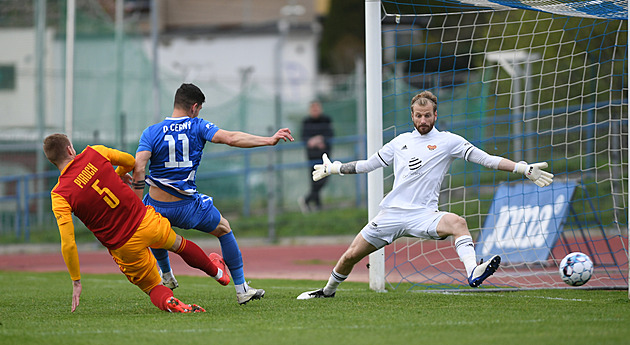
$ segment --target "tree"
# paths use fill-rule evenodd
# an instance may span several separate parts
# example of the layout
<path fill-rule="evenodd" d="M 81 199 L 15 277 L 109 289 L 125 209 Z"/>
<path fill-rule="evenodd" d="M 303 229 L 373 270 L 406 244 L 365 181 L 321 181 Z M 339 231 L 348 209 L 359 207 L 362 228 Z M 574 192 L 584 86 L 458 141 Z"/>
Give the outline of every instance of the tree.
<path fill-rule="evenodd" d="M 365 0 L 331 0 L 330 9 L 328 14 L 323 21 L 323 30 L 319 49 L 320 59 L 320 71 L 324 73 L 337 74 L 353 73 L 354 69 L 355 57 L 364 55 L 365 47 L 365 17 L 364 12 Z"/>

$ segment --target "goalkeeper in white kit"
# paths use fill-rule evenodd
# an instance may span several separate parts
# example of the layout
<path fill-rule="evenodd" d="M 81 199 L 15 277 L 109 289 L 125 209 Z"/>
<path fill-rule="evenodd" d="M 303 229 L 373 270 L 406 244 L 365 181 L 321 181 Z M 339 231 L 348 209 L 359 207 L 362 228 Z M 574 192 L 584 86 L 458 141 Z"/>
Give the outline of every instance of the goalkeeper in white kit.
<path fill-rule="evenodd" d="M 459 158 L 482 165 L 488 168 L 523 174 L 541 188 L 552 183 L 553 175 L 543 170 L 548 167 L 546 162 L 530 164 L 514 162 L 505 158 L 490 155 L 476 147 L 460 136 L 449 132 L 441 131 L 434 127 L 437 119 L 437 97 L 427 90 L 413 97 L 411 104 L 411 116 L 415 130 L 397 136 L 368 159 L 346 163 L 331 162 L 325 153 L 322 164 L 314 165 L 313 180 L 318 180 L 333 174 L 350 174 L 365 173 L 393 164 L 394 182 L 391 192 L 381 201 L 379 213 L 362 229 L 336 264 L 325 287 L 321 289 L 302 293 L 296 298 L 303 299 L 334 297 L 338 285 L 346 279 L 356 263 L 371 253 L 404 236 L 426 239 L 441 240 L 453 235 L 457 254 L 464 264 L 470 287 L 477 287 L 498 269 L 501 259 L 497 254 L 485 262 L 477 264 L 473 241 L 465 220 L 456 214 L 438 211 L 438 199 L 442 181 L 452 162 Z"/>

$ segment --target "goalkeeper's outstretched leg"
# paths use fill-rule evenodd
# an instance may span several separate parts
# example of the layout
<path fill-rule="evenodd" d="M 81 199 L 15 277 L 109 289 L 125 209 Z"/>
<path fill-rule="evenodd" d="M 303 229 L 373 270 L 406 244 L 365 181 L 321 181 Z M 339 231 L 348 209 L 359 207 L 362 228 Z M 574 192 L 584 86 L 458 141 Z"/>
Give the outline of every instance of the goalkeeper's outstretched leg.
<path fill-rule="evenodd" d="M 297 297 L 297 299 L 327 298 L 335 296 L 336 290 L 340 283 L 346 280 L 346 279 L 356 264 L 371 253 L 377 250 L 378 248 L 366 241 L 360 232 L 355 238 L 351 244 L 338 261 L 333 270 L 327 284 L 324 288 L 317 290 L 304 292 Z"/>

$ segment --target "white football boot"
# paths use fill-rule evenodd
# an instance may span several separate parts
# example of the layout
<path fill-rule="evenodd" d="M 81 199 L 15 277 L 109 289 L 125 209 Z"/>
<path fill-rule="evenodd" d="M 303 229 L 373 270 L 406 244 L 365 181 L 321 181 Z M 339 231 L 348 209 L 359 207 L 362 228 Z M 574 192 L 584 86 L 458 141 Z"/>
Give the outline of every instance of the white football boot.
<path fill-rule="evenodd" d="M 312 291 L 308 291 L 301 294 L 296 298 L 299 300 L 311 299 L 316 298 L 330 298 L 335 297 L 335 292 L 334 292 L 330 295 L 328 295 L 324 294 L 323 289 L 324 288 L 321 289 Z"/>
<path fill-rule="evenodd" d="M 245 304 L 251 300 L 258 300 L 265 296 L 265 290 L 261 289 L 257 289 L 250 287 L 248 287 L 247 291 L 244 293 L 238 293 L 237 291 L 237 297 L 238 303 L 242 305 Z"/>
<path fill-rule="evenodd" d="M 500 256 L 495 255 L 486 262 L 480 262 L 480 264 L 475 267 L 468 278 L 469 285 L 472 287 L 478 287 L 486 279 L 493 274 L 498 268 L 500 264 L 501 260 Z"/>
<path fill-rule="evenodd" d="M 173 274 L 172 270 L 168 272 L 164 273 L 160 270 L 160 274 L 162 278 L 162 284 L 167 287 L 173 290 L 178 287 L 178 283 L 176 279 Z"/>

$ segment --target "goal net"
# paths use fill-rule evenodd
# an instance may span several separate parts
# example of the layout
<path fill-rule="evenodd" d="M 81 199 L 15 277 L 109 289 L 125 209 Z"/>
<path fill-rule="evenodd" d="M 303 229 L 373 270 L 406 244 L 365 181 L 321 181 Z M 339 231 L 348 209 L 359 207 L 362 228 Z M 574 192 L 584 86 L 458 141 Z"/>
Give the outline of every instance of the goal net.
<path fill-rule="evenodd" d="M 464 216 L 474 238 L 478 261 L 499 253 L 503 260 L 499 269 L 482 287 L 527 289 L 567 287 L 558 274 L 558 265 L 566 254 L 578 251 L 589 255 L 595 265 L 594 274 L 585 288 L 628 288 L 628 70 L 627 1 L 523 1 L 493 0 L 437 1 L 421 0 L 366 2 L 366 36 L 368 49 L 380 44 L 382 59 L 376 67 L 367 52 L 368 84 L 371 68 L 379 68 L 383 112 L 374 120 L 368 108 L 368 121 L 380 121 L 382 143 L 413 129 L 409 106 L 412 97 L 423 90 L 429 90 L 438 97 L 438 129 L 459 134 L 489 154 L 531 163 L 546 161 L 555 177 L 552 186 L 540 189 L 521 175 L 489 169 L 457 159 L 443 181 L 439 209 Z M 411 289 L 468 289 L 465 269 L 457 255 L 451 238 L 441 241 L 424 241 L 403 237 L 371 258 L 371 286 Z M 392 169 L 383 171 L 383 186 L 371 183 L 368 188 L 381 189 L 380 198 L 391 189 L 393 178 Z M 367 8 L 378 2 L 378 17 Z M 378 269 L 378 260 L 384 261 L 383 269 Z"/>

